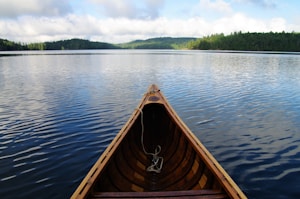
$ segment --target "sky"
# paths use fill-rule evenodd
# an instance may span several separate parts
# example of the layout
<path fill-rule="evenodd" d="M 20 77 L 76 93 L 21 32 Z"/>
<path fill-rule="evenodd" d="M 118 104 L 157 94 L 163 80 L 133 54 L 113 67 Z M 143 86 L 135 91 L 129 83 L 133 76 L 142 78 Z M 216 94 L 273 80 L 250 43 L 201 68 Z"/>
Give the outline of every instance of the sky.
<path fill-rule="evenodd" d="M 77 38 L 103 42 L 116 43 L 120 43 L 132 41 L 138 39 L 146 39 L 156 37 L 201 37 L 219 33 L 229 34 L 237 31 L 248 32 L 293 32 L 300 32 L 300 0 L 0 0 L 0 38 L 18 42 L 27 43 L 53 41 Z"/>

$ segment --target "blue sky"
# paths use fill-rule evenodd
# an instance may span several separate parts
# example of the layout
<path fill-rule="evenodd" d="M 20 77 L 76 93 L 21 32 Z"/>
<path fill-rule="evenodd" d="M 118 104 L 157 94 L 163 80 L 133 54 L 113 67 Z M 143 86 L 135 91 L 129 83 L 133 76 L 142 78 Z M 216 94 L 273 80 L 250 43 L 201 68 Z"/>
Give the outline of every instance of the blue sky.
<path fill-rule="evenodd" d="M 229 34 L 235 31 L 250 32 L 292 32 L 290 31 L 300 32 L 300 1 L 296 0 L 186 0 L 182 1 L 172 0 L 41 0 L 0 0 L 0 38 L 29 43 L 29 42 L 52 41 L 64 39 L 79 38 L 105 42 L 118 43 L 131 41 L 137 39 L 145 39 L 153 37 L 163 37 L 167 36 L 176 37 L 201 37 L 217 33 L 222 33 Z"/>

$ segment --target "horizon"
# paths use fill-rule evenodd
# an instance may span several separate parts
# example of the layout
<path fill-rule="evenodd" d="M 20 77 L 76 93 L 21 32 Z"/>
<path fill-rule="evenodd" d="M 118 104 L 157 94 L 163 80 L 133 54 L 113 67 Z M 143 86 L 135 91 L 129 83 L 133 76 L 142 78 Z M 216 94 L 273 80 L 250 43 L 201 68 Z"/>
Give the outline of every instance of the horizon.
<path fill-rule="evenodd" d="M 152 39 L 166 38 L 179 39 L 183 38 L 196 39 L 200 39 L 196 37 L 173 37 L 165 36 L 163 37 L 155 37 L 143 39 L 137 39 L 129 41 L 126 41 L 121 43 L 117 43 L 107 42 L 91 40 L 82 38 L 70 38 L 58 40 L 48 41 L 35 42 L 29 43 L 23 42 L 24 43 L 21 45 L 26 44 L 26 45 L 36 43 L 56 42 L 63 41 L 74 40 L 78 39 L 79 40 L 83 40 L 91 42 L 95 42 L 106 43 L 115 45 L 129 43 L 137 41 L 144 41 Z M 10 41 L 16 43 L 22 43 L 22 42 L 10 40 L 9 40 L 5 38 L 0 38 L 1 39 Z"/>
<path fill-rule="evenodd" d="M 27 45 L 37 43 L 43 43 L 50 42 L 48 43 L 54 42 L 65 41 L 78 39 L 79 40 L 83 40 L 91 42 L 107 43 L 108 44 L 117 45 L 129 43 L 139 41 L 146 41 L 152 39 L 168 38 L 177 39 L 185 38 L 192 39 L 200 39 L 205 37 L 209 37 L 213 35 L 212 33 L 211 35 L 207 35 L 202 37 L 186 37 L 182 36 L 174 37 L 167 36 L 159 37 L 154 37 L 142 39 L 137 39 L 120 43 L 116 43 L 99 41 L 92 40 L 81 38 L 69 38 L 58 40 L 49 41 L 31 42 L 26 43 L 26 42 L 15 41 L 4 38 L 0 38 L 0 39 L 5 40 L 16 43 L 21 43 L 21 45 Z M 292 32 L 284 32 L 286 31 L 279 32 L 275 32 L 269 31 L 271 32 L 240 32 L 243 34 L 249 33 L 253 34 L 258 33 L 264 34 L 273 33 L 291 33 L 300 34 L 300 32 L 290 31 Z M 234 32 L 231 33 L 226 35 L 224 34 L 224 36 L 234 34 Z M 224 33 L 216 33 L 218 34 L 222 34 Z M 237 32 L 239 32 L 238 30 Z"/>
<path fill-rule="evenodd" d="M 228 36 L 231 33 L 240 31 L 245 32 L 300 32 L 300 13 L 297 11 L 300 6 L 300 2 L 296 0 L 279 1 L 275 0 L 190 0 L 177 2 L 169 0 L 79 0 L 50 0 L 46 1 L 32 0 L 27 0 L 26 4 L 20 4 L 18 0 L 0 0 L 0 37 L 12 41 L 30 43 L 35 43 L 51 41 L 67 40 L 71 38 L 79 38 L 91 41 L 95 41 L 115 44 L 126 43 L 137 40 L 145 40 L 150 38 L 173 37 L 191 37 L 200 38 L 214 34 L 218 34 L 223 33 Z"/>

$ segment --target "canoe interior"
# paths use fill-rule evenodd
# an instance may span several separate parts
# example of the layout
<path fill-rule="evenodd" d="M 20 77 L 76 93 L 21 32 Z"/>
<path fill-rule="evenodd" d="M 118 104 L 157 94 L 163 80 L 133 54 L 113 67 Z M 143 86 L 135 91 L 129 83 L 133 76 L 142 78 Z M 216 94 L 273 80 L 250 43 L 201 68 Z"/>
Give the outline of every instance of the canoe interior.
<path fill-rule="evenodd" d="M 106 166 L 100 174 L 91 193 L 108 192 L 152 192 L 194 190 L 216 190 L 221 193 L 225 193 L 217 177 L 210 170 L 197 152 L 190 143 L 185 134 L 169 114 L 164 105 L 157 103 L 145 105 L 143 109 L 144 139 L 144 143 L 145 149 L 149 152 L 154 152 L 157 145 L 161 145 L 161 151 L 159 155 L 164 159 L 162 169 L 160 173 L 151 172 L 147 172 L 146 169 L 151 163 L 152 157 L 143 153 L 141 142 L 141 134 L 142 130 L 141 119 L 141 113 L 132 125 L 129 131 L 111 158 Z"/>

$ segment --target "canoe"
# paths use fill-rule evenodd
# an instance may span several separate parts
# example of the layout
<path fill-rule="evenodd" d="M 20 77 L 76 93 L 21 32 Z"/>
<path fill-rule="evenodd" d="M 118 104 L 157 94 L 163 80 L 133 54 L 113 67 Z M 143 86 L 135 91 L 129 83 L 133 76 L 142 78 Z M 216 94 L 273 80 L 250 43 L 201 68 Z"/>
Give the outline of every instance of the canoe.
<path fill-rule="evenodd" d="M 72 198 L 168 198 L 247 198 L 242 191 L 216 160 L 179 117 L 169 103 L 157 86 L 153 84 L 149 88 L 140 103 L 134 111 L 130 118 L 100 157 L 91 169 L 71 197 Z"/>

